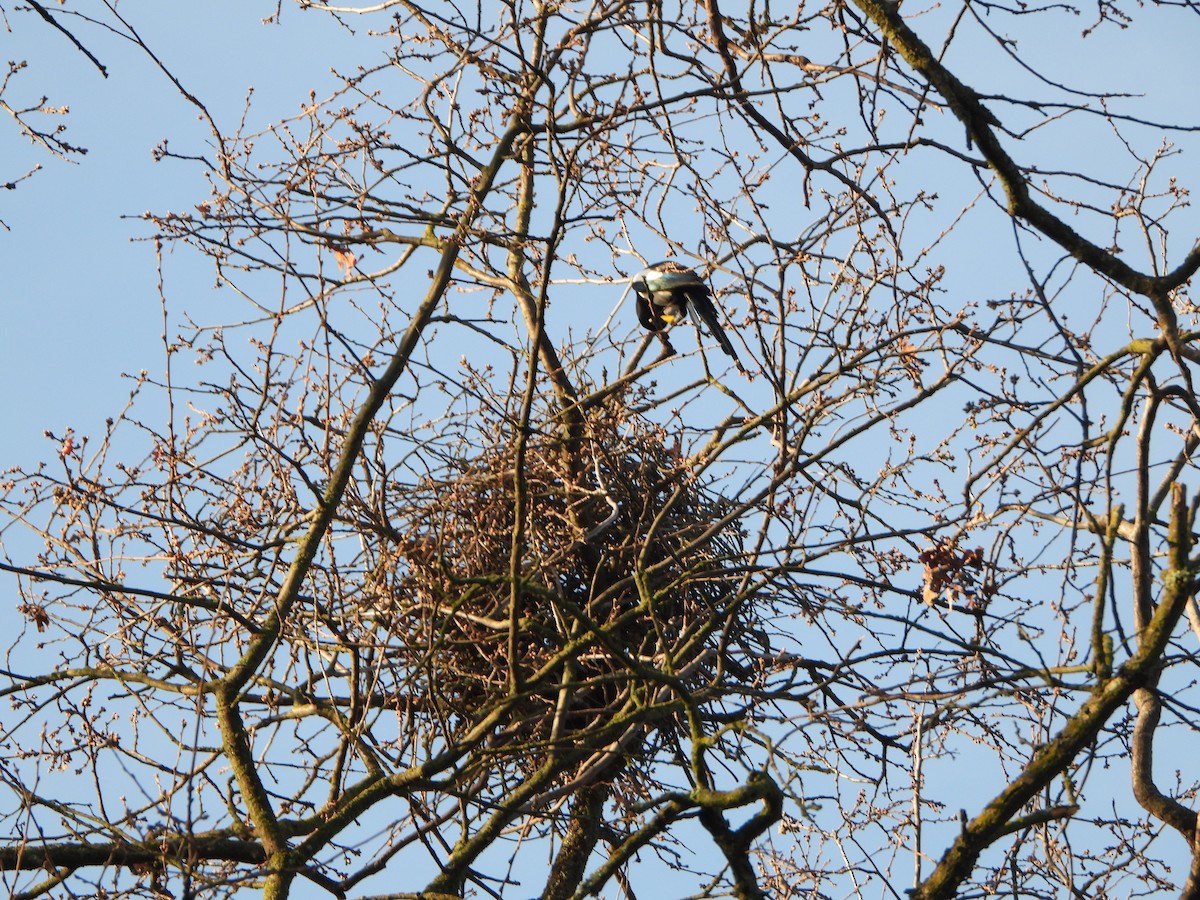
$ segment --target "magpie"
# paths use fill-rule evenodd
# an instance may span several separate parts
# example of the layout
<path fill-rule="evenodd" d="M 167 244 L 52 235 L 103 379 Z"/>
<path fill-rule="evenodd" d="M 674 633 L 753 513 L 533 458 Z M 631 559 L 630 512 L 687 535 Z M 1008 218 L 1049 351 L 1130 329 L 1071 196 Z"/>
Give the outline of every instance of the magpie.
<path fill-rule="evenodd" d="M 741 369 L 741 363 L 721 324 L 708 287 L 694 271 L 675 261 L 668 260 L 654 264 L 635 275 L 631 286 L 636 294 L 637 314 L 640 323 L 651 332 L 659 333 L 691 313 L 693 317 L 702 321 L 707 331 L 715 338 L 721 349 Z"/>

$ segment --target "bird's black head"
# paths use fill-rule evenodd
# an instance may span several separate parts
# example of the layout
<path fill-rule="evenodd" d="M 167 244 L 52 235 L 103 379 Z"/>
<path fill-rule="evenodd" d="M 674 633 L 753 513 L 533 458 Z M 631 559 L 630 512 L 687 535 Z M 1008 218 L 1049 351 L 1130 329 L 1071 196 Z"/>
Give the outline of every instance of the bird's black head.
<path fill-rule="evenodd" d="M 644 275 L 638 275 L 632 283 L 632 288 L 637 295 L 644 296 L 648 296 L 650 292 L 646 281 Z"/>

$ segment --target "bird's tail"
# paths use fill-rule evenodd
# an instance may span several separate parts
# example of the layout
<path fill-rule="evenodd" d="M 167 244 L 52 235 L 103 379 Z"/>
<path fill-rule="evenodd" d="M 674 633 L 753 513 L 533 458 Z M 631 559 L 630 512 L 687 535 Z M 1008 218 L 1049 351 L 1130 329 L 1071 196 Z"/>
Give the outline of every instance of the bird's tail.
<path fill-rule="evenodd" d="M 715 306 L 711 300 L 707 288 L 699 287 L 688 292 L 688 306 L 693 315 L 702 321 L 706 329 L 717 342 L 723 352 L 731 358 L 741 371 L 742 367 L 740 360 L 721 323 Z"/>

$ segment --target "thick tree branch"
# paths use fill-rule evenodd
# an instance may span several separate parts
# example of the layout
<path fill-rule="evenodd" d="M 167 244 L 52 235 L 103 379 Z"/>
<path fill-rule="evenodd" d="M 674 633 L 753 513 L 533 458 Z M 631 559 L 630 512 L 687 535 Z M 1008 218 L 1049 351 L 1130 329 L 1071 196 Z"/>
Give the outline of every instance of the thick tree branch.
<path fill-rule="evenodd" d="M 268 856 L 260 842 L 230 838 L 228 834 L 212 835 L 164 835 L 139 842 L 99 842 L 87 841 L 38 844 L 31 842 L 21 845 L 0 845 L 0 868 L 7 872 L 22 870 L 108 866 L 132 867 L 154 865 L 191 858 L 261 864 Z"/>
<path fill-rule="evenodd" d="M 978 93 L 962 82 L 942 64 L 924 41 L 910 28 L 901 15 L 897 4 L 882 0 L 854 0 L 855 4 L 873 21 L 906 61 L 940 93 L 966 130 L 968 142 L 976 145 L 1000 180 L 1008 200 L 1008 210 L 1011 215 L 1028 223 L 1061 246 L 1079 261 L 1134 293 L 1147 297 L 1152 301 L 1169 343 L 1176 344 L 1176 319 L 1168 294 L 1190 279 L 1200 268 L 1200 242 L 1195 245 L 1178 267 L 1162 276 L 1147 275 L 1134 269 L 1115 255 L 1083 237 L 1063 221 L 1033 200 L 1026 175 L 1004 148 L 997 133 L 1000 124 L 993 113 L 984 105 Z"/>
<path fill-rule="evenodd" d="M 710 833 L 728 862 L 734 882 L 734 896 L 740 900 L 763 900 L 768 896 L 759 885 L 756 871 L 750 856 L 751 846 L 758 837 L 781 818 L 784 793 L 765 770 L 751 773 L 746 784 L 731 791 L 719 791 L 697 788 L 691 795 L 699 807 L 699 820 Z M 736 829 L 730 827 L 723 814 L 723 810 L 747 805 L 761 800 L 763 807 Z"/>
<path fill-rule="evenodd" d="M 1135 691 L 1152 681 L 1161 662 L 1162 653 L 1195 588 L 1195 578 L 1187 558 L 1190 549 L 1189 512 L 1182 486 L 1176 485 L 1169 537 L 1170 565 L 1163 575 L 1163 594 L 1154 616 L 1139 636 L 1139 647 L 1114 676 L 1100 682 L 1079 710 L 1057 736 L 1038 750 L 1022 773 L 969 822 L 927 879 L 912 892 L 913 900 L 951 900 L 972 871 L 981 853 L 1005 834 L 1012 818 L 1056 777 L 1061 774 L 1094 739 L 1111 716 L 1127 702 Z"/>
<path fill-rule="evenodd" d="M 600 838 L 603 827 L 604 806 L 611 793 L 611 787 L 605 783 L 584 786 L 571 801 L 571 812 L 568 826 L 541 896 L 541 900 L 570 900 L 585 874 L 587 863 Z"/>

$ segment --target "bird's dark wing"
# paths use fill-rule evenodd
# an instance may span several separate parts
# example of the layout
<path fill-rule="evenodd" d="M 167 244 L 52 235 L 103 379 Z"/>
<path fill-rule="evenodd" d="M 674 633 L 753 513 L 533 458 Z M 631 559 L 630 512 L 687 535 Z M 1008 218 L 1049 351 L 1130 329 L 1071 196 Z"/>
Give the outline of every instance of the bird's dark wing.
<path fill-rule="evenodd" d="M 741 364 L 732 344 L 726 334 L 722 326 L 716 309 L 710 298 L 708 287 L 702 284 L 696 288 L 690 289 L 687 294 L 689 306 L 703 322 L 707 331 L 715 338 L 723 352 L 734 360 L 740 370 Z"/>
<path fill-rule="evenodd" d="M 654 306 L 649 295 L 638 292 L 636 296 L 636 309 L 637 317 L 642 326 L 652 332 L 660 332 L 666 327 L 666 323 Z"/>

